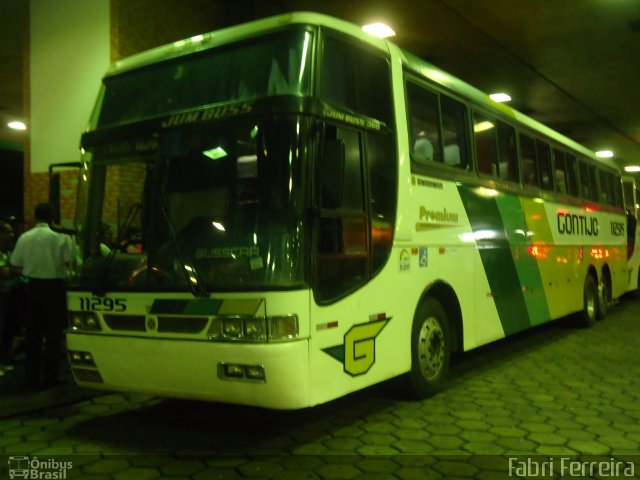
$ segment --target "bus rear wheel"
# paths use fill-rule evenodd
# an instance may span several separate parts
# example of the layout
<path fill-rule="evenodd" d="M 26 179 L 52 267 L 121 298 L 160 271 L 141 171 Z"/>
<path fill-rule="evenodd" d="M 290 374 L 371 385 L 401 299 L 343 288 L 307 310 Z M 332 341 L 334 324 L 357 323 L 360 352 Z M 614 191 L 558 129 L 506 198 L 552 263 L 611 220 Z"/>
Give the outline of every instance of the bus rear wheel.
<path fill-rule="evenodd" d="M 598 304 L 598 288 L 592 275 L 588 274 L 585 280 L 583 294 L 583 309 L 580 315 L 580 322 L 583 327 L 590 327 L 595 323 L 597 318 Z"/>
<path fill-rule="evenodd" d="M 445 311 L 441 304 L 433 298 L 427 298 L 421 303 L 416 312 L 412 327 L 411 350 L 412 357 L 410 377 L 413 392 L 419 398 L 425 398 L 441 390 L 444 385 L 449 365 L 451 349 L 451 339 L 448 319 Z"/>

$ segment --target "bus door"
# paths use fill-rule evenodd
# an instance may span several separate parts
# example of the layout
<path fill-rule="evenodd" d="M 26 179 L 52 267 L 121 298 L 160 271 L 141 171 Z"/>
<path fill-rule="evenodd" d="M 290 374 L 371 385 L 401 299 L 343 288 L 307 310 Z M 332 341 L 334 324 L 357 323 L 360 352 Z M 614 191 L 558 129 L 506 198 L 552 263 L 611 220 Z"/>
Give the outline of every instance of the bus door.
<path fill-rule="evenodd" d="M 627 237 L 627 270 L 628 274 L 627 283 L 627 291 L 631 291 L 640 288 L 640 228 L 638 228 L 638 222 L 640 215 L 639 202 L 640 204 L 640 189 L 636 180 L 632 177 L 622 177 L 623 184 L 624 206 L 626 219 Z"/>
<path fill-rule="evenodd" d="M 349 392 L 362 386 L 355 378 L 367 372 L 373 359 L 364 351 L 361 356 L 356 356 L 351 336 L 359 334 L 355 325 L 367 323 L 369 311 L 373 306 L 367 301 L 363 301 L 364 293 L 351 294 L 363 287 L 369 277 L 369 226 L 365 198 L 364 164 L 362 156 L 362 133 L 353 129 L 326 125 L 320 143 L 314 178 L 316 183 L 313 246 L 313 296 L 311 308 L 311 347 L 310 352 L 311 374 L 314 378 L 313 387 L 315 396 Z"/>
<path fill-rule="evenodd" d="M 627 227 L 627 258 L 630 259 L 633 255 L 637 243 L 636 239 L 637 235 L 637 225 L 639 209 L 638 208 L 638 192 L 637 185 L 634 178 L 623 178 L 624 205 Z"/>

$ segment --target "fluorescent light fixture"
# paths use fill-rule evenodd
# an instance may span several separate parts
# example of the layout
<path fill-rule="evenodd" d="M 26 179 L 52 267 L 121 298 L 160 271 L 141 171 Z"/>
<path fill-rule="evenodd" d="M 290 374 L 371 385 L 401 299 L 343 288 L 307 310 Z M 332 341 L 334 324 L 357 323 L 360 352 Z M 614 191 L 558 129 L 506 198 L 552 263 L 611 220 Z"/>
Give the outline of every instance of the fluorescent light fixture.
<path fill-rule="evenodd" d="M 492 122 L 488 121 L 483 121 L 474 125 L 474 132 L 478 133 L 484 131 L 494 128 L 495 126 Z"/>
<path fill-rule="evenodd" d="M 203 151 L 202 154 L 209 158 L 213 160 L 216 160 L 224 157 L 227 156 L 227 153 L 223 148 L 219 147 L 215 147 L 215 148 L 208 150 Z"/>
<path fill-rule="evenodd" d="M 630 172 L 634 173 L 636 172 L 640 172 L 640 165 L 627 165 L 629 166 L 625 166 L 624 169 L 626 172 Z"/>
<path fill-rule="evenodd" d="M 504 93 L 495 93 L 490 95 L 490 98 L 494 101 L 499 103 L 512 101 L 511 100 L 511 98 L 508 94 Z"/>
<path fill-rule="evenodd" d="M 26 124 L 20 121 L 12 121 L 7 124 L 9 128 L 16 130 L 26 130 Z"/>
<path fill-rule="evenodd" d="M 600 158 L 610 158 L 614 156 L 614 154 L 612 151 L 608 150 L 603 150 L 595 152 L 595 155 Z"/>
<path fill-rule="evenodd" d="M 371 24 L 365 25 L 362 28 L 365 32 L 380 38 L 385 38 L 395 36 L 396 32 L 388 26 L 382 23 L 379 22 Z"/>

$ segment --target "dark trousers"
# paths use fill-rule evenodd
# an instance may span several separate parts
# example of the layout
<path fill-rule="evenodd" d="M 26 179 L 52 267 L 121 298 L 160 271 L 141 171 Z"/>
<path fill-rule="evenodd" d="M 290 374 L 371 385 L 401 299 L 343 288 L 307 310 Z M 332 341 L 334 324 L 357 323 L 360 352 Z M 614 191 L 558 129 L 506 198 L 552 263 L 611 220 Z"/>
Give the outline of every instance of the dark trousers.
<path fill-rule="evenodd" d="M 6 302 L 2 311 L 3 318 L 2 329 L 0 335 L 0 360 L 10 360 L 13 345 L 15 337 L 19 335 L 24 326 L 25 310 L 25 294 L 26 286 L 21 283 L 17 286 L 12 287 L 4 299 L 0 296 L 0 305 L 4 301 Z"/>
<path fill-rule="evenodd" d="M 64 281 L 60 279 L 44 280 L 30 278 L 26 291 L 27 314 L 26 319 L 26 345 L 25 378 L 27 386 L 36 386 L 41 379 L 45 384 L 57 382 L 58 378 L 62 352 L 63 333 L 66 322 L 66 294 Z"/>

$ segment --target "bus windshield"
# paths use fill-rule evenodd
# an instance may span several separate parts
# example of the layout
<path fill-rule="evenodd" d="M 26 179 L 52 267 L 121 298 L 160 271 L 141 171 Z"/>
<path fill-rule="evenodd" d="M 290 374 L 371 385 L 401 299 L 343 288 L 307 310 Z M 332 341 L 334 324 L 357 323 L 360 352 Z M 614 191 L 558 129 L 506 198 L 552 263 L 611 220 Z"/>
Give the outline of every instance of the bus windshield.
<path fill-rule="evenodd" d="M 155 151 L 137 158 L 115 159 L 95 153 L 91 175 L 91 187 L 95 201 L 91 206 L 100 220 L 88 226 L 85 236 L 89 241 L 82 272 L 78 281 L 93 289 L 144 290 L 191 290 L 195 293 L 202 292 L 251 289 L 296 288 L 304 286 L 305 232 L 303 225 L 304 200 L 301 167 L 298 154 L 304 150 L 299 144 L 304 131 L 297 119 L 244 123 L 222 127 L 204 127 L 170 131 L 160 137 Z"/>
<path fill-rule="evenodd" d="M 254 40 L 215 49 L 148 66 L 137 70 L 124 72 L 105 79 L 104 98 L 98 121 L 98 128 L 129 123 L 189 109 L 222 102 L 245 101 L 275 95 L 309 95 L 311 87 L 310 49 L 311 33 L 295 29 Z"/>

